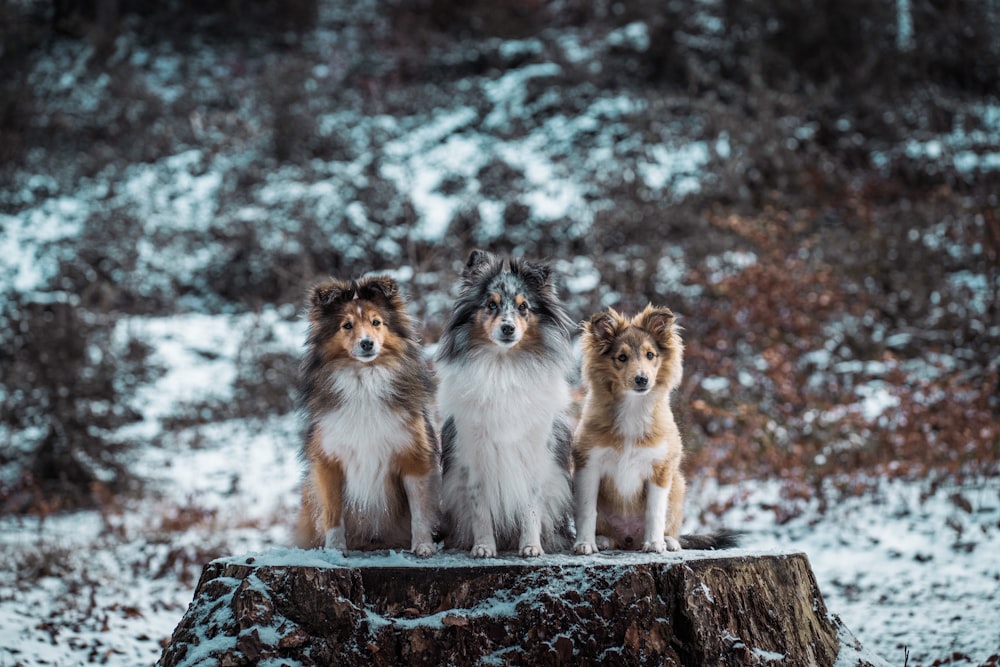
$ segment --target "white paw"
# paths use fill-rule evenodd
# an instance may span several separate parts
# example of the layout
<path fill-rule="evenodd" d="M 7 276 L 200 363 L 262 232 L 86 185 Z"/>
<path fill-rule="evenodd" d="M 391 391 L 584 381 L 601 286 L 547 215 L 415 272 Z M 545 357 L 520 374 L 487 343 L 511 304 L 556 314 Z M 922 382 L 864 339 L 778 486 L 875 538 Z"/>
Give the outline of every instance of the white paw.
<path fill-rule="evenodd" d="M 680 544 L 676 538 L 669 536 L 665 537 L 665 544 L 666 550 L 671 551 L 680 551 L 682 548 Z"/>
<path fill-rule="evenodd" d="M 591 555 L 599 551 L 598 546 L 592 542 L 579 542 L 574 545 L 574 552 L 579 555 Z"/>
<path fill-rule="evenodd" d="M 642 552 L 663 553 L 666 549 L 666 543 L 661 540 L 645 541 L 642 546 Z"/>
<path fill-rule="evenodd" d="M 544 555 L 544 551 L 540 545 L 534 545 L 530 544 L 521 547 L 520 552 L 521 557 L 538 557 Z"/>
<path fill-rule="evenodd" d="M 470 556 L 474 558 L 492 558 L 496 557 L 496 550 L 495 546 L 483 544 L 475 544 L 470 552 Z"/>
<path fill-rule="evenodd" d="M 423 558 L 430 557 L 436 553 L 436 548 L 434 544 L 422 542 L 414 545 L 411 551 L 417 556 Z"/>
<path fill-rule="evenodd" d="M 339 527 L 337 528 L 333 528 L 326 532 L 324 546 L 325 549 L 329 551 L 346 552 L 346 536 L 343 527 Z"/>

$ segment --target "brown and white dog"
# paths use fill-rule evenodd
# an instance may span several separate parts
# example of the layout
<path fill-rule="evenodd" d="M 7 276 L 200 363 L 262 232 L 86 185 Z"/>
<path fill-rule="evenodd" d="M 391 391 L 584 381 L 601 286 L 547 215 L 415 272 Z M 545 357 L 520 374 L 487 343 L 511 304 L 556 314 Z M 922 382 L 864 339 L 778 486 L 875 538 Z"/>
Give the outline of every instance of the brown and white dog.
<path fill-rule="evenodd" d="M 612 310 L 596 314 L 582 325 L 583 377 L 588 389 L 573 445 L 575 518 L 577 534 L 574 551 L 586 555 L 602 549 L 641 549 L 648 552 L 675 551 L 684 548 L 708 549 L 735 546 L 735 532 L 721 531 L 711 535 L 680 535 L 686 484 L 681 469 L 682 441 L 669 404 L 671 392 L 681 383 L 683 344 L 671 310 L 649 306 L 636 316 L 631 319 Z"/>
<path fill-rule="evenodd" d="M 321 546 L 342 551 L 348 549 L 408 548 L 421 557 L 435 554 L 434 537 L 440 510 L 440 453 L 429 413 L 436 389 L 395 280 L 382 276 L 347 282 L 332 280 L 312 287 L 307 305 L 309 322 L 307 349 L 301 368 L 300 397 L 309 422 L 303 454 L 307 467 L 302 488 L 302 506 L 297 527 L 297 543 L 304 548 Z"/>

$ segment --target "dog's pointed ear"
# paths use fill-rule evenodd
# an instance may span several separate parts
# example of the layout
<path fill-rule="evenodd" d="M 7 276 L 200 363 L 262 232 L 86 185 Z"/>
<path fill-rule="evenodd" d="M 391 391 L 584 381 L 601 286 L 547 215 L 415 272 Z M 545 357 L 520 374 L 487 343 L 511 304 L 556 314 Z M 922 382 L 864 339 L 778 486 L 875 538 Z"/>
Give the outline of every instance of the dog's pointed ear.
<path fill-rule="evenodd" d="M 474 271 L 482 265 L 488 263 L 492 258 L 491 253 L 480 249 L 474 249 L 471 253 L 466 263 L 465 270 L 468 272 Z"/>
<path fill-rule="evenodd" d="M 648 305 L 644 311 L 640 314 L 636 323 L 641 328 L 650 333 L 654 338 L 663 343 L 667 342 L 673 333 L 675 317 L 670 309 L 663 307 L 655 307 Z"/>
<path fill-rule="evenodd" d="M 330 281 L 313 286 L 310 291 L 309 300 L 313 309 L 324 309 L 328 307 L 338 300 L 345 293 L 345 285 L 336 281 Z"/>
<path fill-rule="evenodd" d="M 475 249 L 471 253 L 461 274 L 463 284 L 466 289 L 472 288 L 482 277 L 490 271 L 497 261 L 497 257 L 490 252 L 479 249 Z"/>
<path fill-rule="evenodd" d="M 370 287 L 387 300 L 390 300 L 399 294 L 399 287 L 397 282 L 392 278 L 388 276 L 376 276 L 365 281 L 365 287 Z"/>
<path fill-rule="evenodd" d="M 551 268 L 548 264 L 524 262 L 521 266 L 521 274 L 528 286 L 535 290 L 540 290 L 547 285 L 551 274 Z"/>
<path fill-rule="evenodd" d="M 601 354 L 605 354 L 611 347 L 618 332 L 618 327 L 614 311 L 605 311 L 593 315 L 590 320 L 585 322 L 583 326 L 584 331 L 591 339 Z"/>

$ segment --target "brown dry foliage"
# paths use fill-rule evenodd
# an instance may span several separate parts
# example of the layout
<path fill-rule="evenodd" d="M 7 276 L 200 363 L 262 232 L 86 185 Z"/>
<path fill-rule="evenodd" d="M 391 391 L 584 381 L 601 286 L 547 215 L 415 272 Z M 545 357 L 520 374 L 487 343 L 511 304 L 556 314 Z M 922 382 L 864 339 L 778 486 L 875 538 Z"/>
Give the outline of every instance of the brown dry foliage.
<path fill-rule="evenodd" d="M 877 201 L 863 190 L 850 200 L 851 209 L 838 211 L 837 216 L 853 216 L 842 224 L 858 229 L 854 245 L 837 248 L 846 241 L 825 232 L 827 211 L 805 210 L 790 212 L 770 209 L 754 216 L 716 215 L 712 225 L 738 238 L 757 253 L 757 263 L 715 282 L 705 267 L 692 268 L 689 282 L 710 286 L 686 337 L 688 380 L 681 395 L 689 400 L 689 471 L 731 482 L 746 478 L 782 478 L 790 505 L 774 510 L 783 517 L 799 495 L 823 489 L 823 480 L 834 480 L 839 493 L 864 493 L 871 477 L 912 479 L 944 474 L 960 480 L 965 476 L 994 475 L 1000 471 L 1000 429 L 997 425 L 998 344 L 976 335 L 952 311 L 934 306 L 936 297 L 901 305 L 893 300 L 897 289 L 948 295 L 946 268 L 920 253 L 906 225 L 894 236 L 884 232 L 888 221 L 898 218 L 897 202 Z M 990 244 L 990 225 L 955 225 L 944 231 L 946 238 L 964 247 Z M 865 415 L 863 386 L 874 386 L 884 399 L 881 415 Z M 729 390 L 720 394 L 700 390 L 701 380 L 712 375 L 729 379 Z M 877 332 L 879 326 L 898 328 L 915 342 L 891 347 L 885 340 L 889 328 Z M 919 254 L 908 261 L 921 269 L 909 272 L 880 254 L 898 255 L 904 251 Z M 941 195 L 935 194 L 916 202 L 930 210 L 927 220 L 938 219 Z M 817 350 L 829 352 L 830 361 L 819 366 L 806 355 Z M 995 275 L 981 259 L 970 258 L 970 268 Z M 996 321 L 996 308 L 974 316 Z M 941 331 L 955 325 L 956 332 Z"/>

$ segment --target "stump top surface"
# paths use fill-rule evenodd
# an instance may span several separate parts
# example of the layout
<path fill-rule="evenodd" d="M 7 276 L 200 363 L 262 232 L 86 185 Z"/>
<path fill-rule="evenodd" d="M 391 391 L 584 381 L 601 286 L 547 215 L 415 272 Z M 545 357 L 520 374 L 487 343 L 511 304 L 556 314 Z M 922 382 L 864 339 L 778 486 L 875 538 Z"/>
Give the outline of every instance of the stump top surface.
<path fill-rule="evenodd" d="M 627 566 L 658 564 L 671 565 L 693 561 L 772 558 L 808 558 L 804 552 L 795 550 L 736 548 L 716 551 L 706 550 L 685 550 L 658 554 L 632 551 L 606 551 L 587 556 L 564 553 L 550 554 L 535 558 L 523 558 L 512 552 L 488 559 L 474 559 L 462 551 L 445 551 L 428 558 L 419 558 L 408 552 L 391 551 L 352 552 L 346 555 L 321 549 L 302 550 L 296 547 L 235 555 L 215 559 L 214 564 L 256 567 L 359 568 L 481 569 L 494 567 L 517 568 Z"/>

